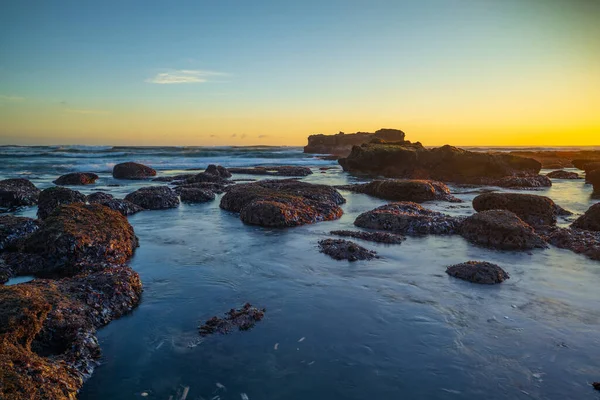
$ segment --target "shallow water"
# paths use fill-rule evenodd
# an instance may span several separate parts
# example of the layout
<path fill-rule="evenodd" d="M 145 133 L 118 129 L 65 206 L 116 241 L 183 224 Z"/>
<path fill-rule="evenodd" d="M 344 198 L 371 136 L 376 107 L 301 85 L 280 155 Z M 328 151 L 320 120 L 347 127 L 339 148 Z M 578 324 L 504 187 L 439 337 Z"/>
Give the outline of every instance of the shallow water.
<path fill-rule="evenodd" d="M 251 399 L 571 399 L 600 398 L 589 383 L 600 380 L 600 292 L 600 263 L 558 248 L 519 253 L 496 251 L 472 246 L 458 236 L 409 237 L 401 246 L 355 241 L 379 253 L 380 259 L 354 263 L 336 261 L 318 252 L 317 242 L 333 229 L 352 229 L 355 216 L 386 202 L 368 196 L 344 191 L 344 215 L 340 220 L 283 230 L 244 226 L 236 215 L 219 209 L 219 201 L 196 205 L 181 205 L 178 209 L 142 212 L 129 217 L 141 244 L 130 264 L 140 274 L 145 288 L 141 305 L 129 315 L 98 331 L 103 353 L 102 363 L 80 393 L 80 399 L 133 399 L 137 398 L 176 399 L 189 387 L 188 399 L 240 399 L 244 393 Z M 266 317 L 250 331 L 207 337 L 202 342 L 196 330 L 201 322 L 247 302 L 267 309 Z M 474 285 L 446 276 L 445 266 L 473 259 L 499 263 L 512 278 L 497 286 Z M 554 181 L 553 188 L 532 193 L 549 195 L 560 205 L 580 214 L 591 205 L 591 187 L 579 181 Z M 458 215 L 473 213 L 469 201 L 483 189 L 452 188 L 467 203 L 427 203 L 423 206 Z M 361 180 L 343 173 L 339 168 L 320 173 L 317 167 L 305 181 L 332 184 Z M 99 185 L 119 197 L 148 182 L 118 182 L 126 186 L 106 187 L 114 181 L 104 172 Z M 51 172 L 32 180 L 41 186 L 49 185 Z M 35 215 L 35 208 L 19 212 L 24 215 Z"/>

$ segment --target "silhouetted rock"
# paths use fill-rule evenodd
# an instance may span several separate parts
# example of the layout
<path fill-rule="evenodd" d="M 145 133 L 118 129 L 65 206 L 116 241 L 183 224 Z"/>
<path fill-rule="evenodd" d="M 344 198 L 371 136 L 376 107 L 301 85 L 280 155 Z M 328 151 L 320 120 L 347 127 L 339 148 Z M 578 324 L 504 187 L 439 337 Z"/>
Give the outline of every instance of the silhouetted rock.
<path fill-rule="evenodd" d="M 219 165 L 210 164 L 207 168 L 206 167 L 205 173 L 215 175 L 225 179 L 230 177 L 233 175 L 226 168 Z"/>
<path fill-rule="evenodd" d="M 57 185 L 87 185 L 94 184 L 99 177 L 93 173 L 88 173 L 74 172 L 76 173 L 71 173 L 63 175 L 53 182 Z"/>
<path fill-rule="evenodd" d="M 369 241 L 390 244 L 399 244 L 403 242 L 406 238 L 404 236 L 396 234 L 383 232 L 369 232 L 359 231 L 339 230 L 331 231 L 330 234 L 340 236 L 347 237 L 351 237 L 367 241 Z"/>
<path fill-rule="evenodd" d="M 356 226 L 369 229 L 383 230 L 411 235 L 430 234 L 455 234 L 460 223 L 460 219 L 456 218 L 437 212 L 426 209 L 418 204 L 411 202 L 397 202 L 385 205 L 359 215 L 354 223 Z"/>
<path fill-rule="evenodd" d="M 592 184 L 593 186 L 593 193 L 597 195 L 600 195 L 600 170 L 595 170 L 588 173 L 586 173 L 586 181 Z"/>
<path fill-rule="evenodd" d="M 260 309 L 253 307 L 250 303 L 246 303 L 243 307 L 237 310 L 233 309 L 226 313 L 224 318 L 220 318 L 215 316 L 208 320 L 204 324 L 199 327 L 199 334 L 202 336 L 207 336 L 216 333 L 223 334 L 227 334 L 236 328 L 241 331 L 245 331 L 254 327 L 256 323 L 263 319 L 266 309 Z"/>
<path fill-rule="evenodd" d="M 574 167 L 578 169 L 583 170 L 585 169 L 585 165 L 590 163 L 598 161 L 599 160 L 593 159 L 588 159 L 576 159 L 572 160 L 572 163 Z"/>
<path fill-rule="evenodd" d="M 35 399 L 74 400 L 83 383 L 91 374 L 100 356 L 100 348 L 95 334 L 96 329 L 127 313 L 139 303 L 142 289 L 138 274 L 126 267 L 116 267 L 93 273 L 88 273 L 61 280 L 37 280 L 17 285 L 0 287 L 0 398 L 8 400 Z"/>
<path fill-rule="evenodd" d="M 26 179 L 20 178 L 10 179 L 0 180 L 0 208 L 5 208 L 10 209 L 22 206 L 29 206 L 37 204 L 40 191 L 33 183 Z"/>
<path fill-rule="evenodd" d="M 96 192 L 87 196 L 88 203 L 93 204 L 100 204 L 120 213 L 125 216 L 131 215 L 144 210 L 145 209 L 127 200 L 121 199 L 116 199 L 111 195 L 106 193 L 100 192 Z"/>
<path fill-rule="evenodd" d="M 266 167 L 247 167 L 229 168 L 228 171 L 234 174 L 264 175 L 279 176 L 290 176 L 288 177 L 297 176 L 306 176 L 312 174 L 310 168 L 302 166 L 270 166 Z"/>
<path fill-rule="evenodd" d="M 117 179 L 126 179 L 135 180 L 144 179 L 156 176 L 156 171 L 152 168 L 148 166 L 141 164 L 133 162 L 126 162 L 115 165 L 113 169 L 113 177 Z"/>
<path fill-rule="evenodd" d="M 583 163 L 594 161 L 600 161 L 600 151 L 594 150 L 520 150 L 518 151 L 512 151 L 508 154 L 534 159 L 540 162 L 544 168 L 553 169 L 569 168 L 575 166 L 577 169 Z"/>
<path fill-rule="evenodd" d="M 576 253 L 584 254 L 591 259 L 600 261 L 600 232 L 596 231 L 591 231 L 574 228 L 544 227 L 544 229 L 538 229 L 538 232 L 546 241 L 554 246 L 561 248 L 568 249 Z"/>
<path fill-rule="evenodd" d="M 413 179 L 425 179 L 466 184 L 498 185 L 507 186 L 520 186 L 526 184 L 530 180 L 529 185 L 540 186 L 550 181 L 547 177 L 537 178 L 541 165 L 538 161 L 506 154 L 497 154 L 468 151 L 447 145 L 442 147 L 430 149 L 413 146 L 378 144 L 365 144 L 361 146 L 354 146 L 349 156 L 338 161 L 345 171 L 383 175 L 389 177 Z M 515 179 L 519 177 L 528 179 Z"/>
<path fill-rule="evenodd" d="M 473 207 L 476 211 L 499 210 L 507 210 L 514 213 L 525 222 L 533 226 L 546 225 L 552 225 L 556 223 L 558 212 L 560 208 L 549 197 L 529 194 L 511 193 L 485 193 L 474 198 L 473 203 Z"/>
<path fill-rule="evenodd" d="M 409 201 L 418 203 L 436 200 L 442 200 L 456 202 L 462 201 L 451 195 L 448 187 L 442 182 L 423 180 L 376 180 L 369 183 L 338 186 L 337 188 L 370 195 L 376 197 L 388 200 L 397 201 Z"/>
<path fill-rule="evenodd" d="M 365 260 L 370 260 L 378 257 L 374 251 L 369 250 L 350 241 L 341 239 L 327 239 L 319 241 L 319 247 L 321 252 L 337 260 L 346 260 L 350 261 Z"/>
<path fill-rule="evenodd" d="M 558 171 L 553 171 L 547 174 L 546 176 L 553 179 L 580 179 L 581 177 L 576 172 L 572 172 L 563 170 L 556 170 Z"/>
<path fill-rule="evenodd" d="M 447 267 L 446 273 L 454 277 L 471 282 L 481 284 L 495 284 L 500 283 L 509 278 L 509 275 L 499 266 L 488 262 L 471 261 Z"/>
<path fill-rule="evenodd" d="M 460 234 L 465 238 L 473 243 L 484 246 L 504 250 L 524 250 L 547 247 L 545 242 L 541 237 L 537 235 L 532 227 L 523 221 L 515 214 L 509 211 L 501 210 L 491 210 L 479 212 L 465 219 L 460 226 Z"/>
<path fill-rule="evenodd" d="M 145 209 L 152 210 L 174 208 L 178 207 L 180 203 L 179 199 L 174 191 L 168 187 L 164 186 L 152 186 L 141 188 L 129 194 L 125 198 L 125 200 L 129 201 Z"/>
<path fill-rule="evenodd" d="M 350 152 L 353 146 L 371 142 L 376 139 L 386 142 L 397 142 L 404 143 L 405 133 L 400 130 L 394 129 L 380 129 L 374 133 L 364 132 L 360 132 L 349 134 L 340 133 L 335 135 L 326 135 L 320 134 L 308 136 L 308 144 L 304 148 L 304 153 L 333 154 L 347 156 Z"/>
<path fill-rule="evenodd" d="M 343 212 L 339 205 L 344 203 L 345 199 L 333 188 L 328 186 L 311 184 L 294 180 L 266 180 L 253 183 L 235 185 L 229 188 L 227 192 L 221 199 L 220 207 L 226 210 L 240 213 L 240 218 L 244 223 L 269 227 L 290 227 L 340 218 Z"/>
<path fill-rule="evenodd" d="M 583 170 L 584 170 L 586 174 L 588 174 L 593 171 L 598 170 L 600 170 L 600 161 L 593 161 L 595 162 L 590 162 L 583 165 Z"/>
<path fill-rule="evenodd" d="M 572 227 L 591 231 L 600 231 L 600 203 L 595 203 L 597 204 L 592 205 L 589 209 L 572 224 Z"/>
<path fill-rule="evenodd" d="M 0 252 L 8 248 L 14 247 L 16 243 L 26 238 L 36 231 L 39 227 L 39 221 L 30 218 L 13 216 L 14 215 L 0 215 Z"/>
<path fill-rule="evenodd" d="M 206 202 L 211 201 L 215 199 L 215 195 L 212 191 L 204 189 L 196 188 L 182 188 L 179 193 L 182 202 L 187 203 L 195 203 Z"/>
<path fill-rule="evenodd" d="M 47 218 L 59 205 L 63 205 L 75 203 L 86 203 L 86 196 L 80 192 L 67 188 L 59 186 L 55 186 L 43 190 L 39 196 L 37 216 L 41 219 Z"/>

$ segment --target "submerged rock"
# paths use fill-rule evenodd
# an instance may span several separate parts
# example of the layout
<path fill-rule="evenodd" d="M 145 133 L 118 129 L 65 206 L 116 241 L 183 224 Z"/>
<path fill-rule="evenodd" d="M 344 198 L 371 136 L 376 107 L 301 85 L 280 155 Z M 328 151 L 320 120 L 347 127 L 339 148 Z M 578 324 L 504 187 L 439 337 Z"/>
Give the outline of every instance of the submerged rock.
<path fill-rule="evenodd" d="M 33 183 L 26 179 L 20 178 L 10 179 L 0 180 L 0 208 L 5 208 L 10 209 L 23 206 L 29 206 L 37 204 L 40 191 Z"/>
<path fill-rule="evenodd" d="M 266 180 L 253 183 L 235 185 L 229 188 L 227 192 L 221 199 L 220 207 L 226 210 L 240 213 L 240 218 L 244 223 L 269 227 L 290 227 L 330 220 L 338 219 L 342 216 L 343 212 L 339 205 L 344 203 L 345 199 L 332 187 L 301 182 L 294 180 Z"/>
<path fill-rule="evenodd" d="M 89 173 L 74 172 L 76 173 L 71 173 L 64 175 L 60 177 L 53 182 L 57 185 L 87 185 L 94 184 L 99 177 L 93 173 Z"/>
<path fill-rule="evenodd" d="M 129 194 L 125 198 L 125 200 L 129 201 L 145 209 L 152 210 L 174 208 L 178 207 L 180 203 L 179 199 L 174 191 L 168 187 L 164 186 L 152 186 L 141 188 Z"/>
<path fill-rule="evenodd" d="M 156 176 L 156 170 L 148 166 L 139 163 L 131 162 L 124 162 L 126 163 L 121 163 L 114 166 L 112 174 L 115 179 L 126 179 L 135 180 L 144 179 Z"/>
<path fill-rule="evenodd" d="M 509 211 L 501 210 L 489 210 L 479 212 L 465 219 L 460 226 L 460 234 L 470 242 L 484 246 L 504 250 L 523 250 L 548 247 L 546 242 L 539 236 L 535 232 L 533 228 L 522 220 L 515 214 Z"/>
<path fill-rule="evenodd" d="M 243 307 L 237 310 L 233 309 L 226 313 L 224 318 L 220 318 L 215 316 L 208 320 L 198 328 L 201 336 L 207 336 L 216 333 L 223 334 L 227 334 L 236 328 L 241 331 L 249 330 L 254 327 L 256 323 L 263 319 L 266 309 L 260 309 L 253 307 L 250 303 L 246 303 Z"/>
<path fill-rule="evenodd" d="M 388 200 L 397 201 L 409 201 L 418 203 L 436 200 L 442 200 L 456 202 L 461 202 L 461 200 L 451 195 L 448 187 L 444 183 L 435 181 L 425 180 L 376 180 L 369 183 L 339 186 L 338 188 L 355 192 L 367 194 L 376 197 Z"/>
<path fill-rule="evenodd" d="M 600 203 L 596 203 L 589 208 L 585 213 L 576 220 L 575 220 L 571 226 L 574 228 L 582 229 L 592 231 L 600 231 Z"/>
<path fill-rule="evenodd" d="M 331 231 L 330 234 L 340 236 L 347 237 L 351 237 L 367 241 L 369 241 L 390 244 L 399 244 L 406 240 L 406 237 L 396 234 L 384 232 L 369 232 L 359 231 L 339 230 Z"/>
<path fill-rule="evenodd" d="M 39 228 L 39 221 L 30 218 L 13 216 L 14 215 L 0 215 L 0 252 L 6 249 L 14 246 L 19 242 L 28 237 Z"/>
<path fill-rule="evenodd" d="M 59 186 L 55 186 L 46 189 L 41 192 L 39 196 L 38 209 L 37 214 L 38 218 L 43 219 L 47 218 L 58 206 L 75 203 L 86 203 L 86 196 L 79 192 L 71 189 Z"/>
<path fill-rule="evenodd" d="M 367 249 L 357 244 L 347 240 L 339 239 L 327 239 L 319 241 L 320 252 L 325 254 L 337 260 L 346 260 L 350 261 L 365 260 L 370 260 L 378 257 L 375 252 Z"/>
<path fill-rule="evenodd" d="M 596 231 L 591 231 L 574 228 L 547 227 L 537 232 L 549 243 L 554 246 L 561 248 L 568 249 L 576 253 L 584 254 L 591 259 L 600 261 L 600 232 Z"/>
<path fill-rule="evenodd" d="M 182 202 L 187 203 L 198 203 L 211 201 L 215 199 L 215 195 L 212 191 L 203 189 L 195 188 L 183 188 L 179 191 L 180 197 Z"/>
<path fill-rule="evenodd" d="M 265 175 L 280 176 L 306 176 L 312 174 L 310 168 L 302 166 L 269 166 L 267 167 L 247 167 L 229 168 L 228 171 L 235 174 Z"/>
<path fill-rule="evenodd" d="M 581 177 L 576 172 L 572 172 L 563 170 L 557 170 L 549 173 L 546 176 L 550 178 L 557 179 L 580 179 Z"/>
<path fill-rule="evenodd" d="M 525 222 L 533 226 L 546 225 L 552 225 L 556 223 L 559 210 L 561 214 L 565 211 L 556 205 L 553 200 L 548 197 L 529 194 L 513 193 L 499 193 L 484 193 L 474 198 L 473 203 L 473 207 L 476 211 L 499 210 L 507 210 L 514 213 Z"/>
<path fill-rule="evenodd" d="M 447 267 L 446 272 L 448 275 L 471 282 L 481 284 L 495 284 L 500 283 L 509 278 L 509 275 L 499 266 L 488 262 L 472 261 L 467 262 Z"/>
<path fill-rule="evenodd" d="M 397 202 L 385 205 L 359 215 L 354 223 L 356 226 L 369 229 L 383 230 L 411 235 L 430 234 L 452 234 L 456 233 L 461 220 L 456 218 L 424 208 L 418 204 L 411 202 Z"/>
<path fill-rule="evenodd" d="M 127 313 L 139 303 L 142 287 L 138 275 L 128 267 L 115 267 L 100 272 L 84 274 L 61 280 L 36 280 L 16 285 L 0 287 L 0 398 L 8 400 L 34 399 L 73 400 L 85 380 L 90 376 L 100 356 L 100 348 L 95 334 L 96 329 Z"/>

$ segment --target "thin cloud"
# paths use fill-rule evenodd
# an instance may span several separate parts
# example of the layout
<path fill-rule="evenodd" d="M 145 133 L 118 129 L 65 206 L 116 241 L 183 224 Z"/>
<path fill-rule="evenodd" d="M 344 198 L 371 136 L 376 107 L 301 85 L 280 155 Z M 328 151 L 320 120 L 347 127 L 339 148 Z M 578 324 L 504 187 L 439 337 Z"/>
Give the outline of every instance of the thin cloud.
<path fill-rule="evenodd" d="M 247 137 L 247 135 L 246 134 L 242 134 L 241 137 L 241 139 L 243 139 Z"/>
<path fill-rule="evenodd" d="M 258 138 L 266 138 L 270 136 L 268 135 L 261 134 L 263 135 L 259 135 Z"/>
<path fill-rule="evenodd" d="M 227 76 L 227 74 L 221 72 L 201 70 L 176 70 L 172 71 L 159 73 L 155 76 L 146 80 L 147 83 L 162 84 L 174 84 L 197 83 L 204 83 L 209 81 L 209 78 L 217 76 Z"/>
<path fill-rule="evenodd" d="M 99 115 L 108 114 L 109 112 L 104 110 L 86 109 L 65 109 L 65 112 L 70 113 L 78 114 L 91 115 Z"/>
<path fill-rule="evenodd" d="M 0 95 L 0 101 L 5 102 L 10 102 L 12 103 L 17 102 L 21 102 L 25 101 L 25 98 L 23 97 L 16 96 Z"/>
<path fill-rule="evenodd" d="M 233 134 L 232 133 L 231 138 L 233 138 L 237 137 L 237 134 Z"/>

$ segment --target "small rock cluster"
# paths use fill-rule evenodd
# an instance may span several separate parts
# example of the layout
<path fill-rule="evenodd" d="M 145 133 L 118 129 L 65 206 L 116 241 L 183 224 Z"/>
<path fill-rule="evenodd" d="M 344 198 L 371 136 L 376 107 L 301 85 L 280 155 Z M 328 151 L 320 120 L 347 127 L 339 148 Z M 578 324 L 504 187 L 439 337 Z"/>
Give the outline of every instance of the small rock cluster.
<path fill-rule="evenodd" d="M 246 303 L 241 309 L 232 309 L 226 313 L 224 318 L 215 316 L 211 318 L 199 327 L 199 334 L 202 336 L 208 336 L 216 333 L 223 334 L 227 334 L 236 328 L 241 331 L 245 331 L 254 327 L 257 322 L 261 321 L 264 317 L 266 309 L 260 309 L 253 307 L 250 303 Z"/>
<path fill-rule="evenodd" d="M 367 249 L 353 242 L 341 239 L 326 239 L 319 241 L 320 252 L 321 252 L 337 260 L 346 260 L 350 261 L 365 260 L 370 260 L 378 257 L 375 252 Z"/>

